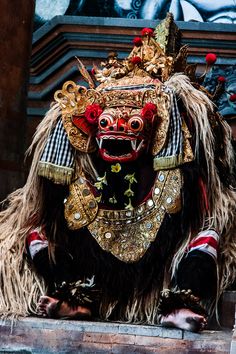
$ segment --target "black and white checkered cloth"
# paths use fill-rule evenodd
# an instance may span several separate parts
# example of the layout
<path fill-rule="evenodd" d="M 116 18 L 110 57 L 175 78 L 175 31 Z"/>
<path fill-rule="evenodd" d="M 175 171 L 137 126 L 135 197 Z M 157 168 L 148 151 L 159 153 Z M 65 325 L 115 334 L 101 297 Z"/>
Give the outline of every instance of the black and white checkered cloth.
<path fill-rule="evenodd" d="M 43 153 L 39 162 L 39 174 L 55 181 L 59 183 L 63 175 L 68 177 L 72 175 L 74 171 L 75 157 L 74 159 L 75 152 L 69 141 L 67 134 L 63 126 L 62 120 L 60 118 L 54 129 L 50 135 L 47 142 Z"/>
<path fill-rule="evenodd" d="M 178 165 L 177 161 L 181 162 L 183 150 L 183 141 L 182 122 L 177 103 L 176 97 L 173 91 L 169 87 L 164 87 L 164 92 L 168 93 L 171 99 L 170 120 L 167 138 L 167 142 L 163 148 L 155 157 L 155 161 L 158 162 L 158 159 L 162 160 L 163 158 L 175 161 Z M 167 166 L 170 167 L 177 167 L 175 166 Z"/>

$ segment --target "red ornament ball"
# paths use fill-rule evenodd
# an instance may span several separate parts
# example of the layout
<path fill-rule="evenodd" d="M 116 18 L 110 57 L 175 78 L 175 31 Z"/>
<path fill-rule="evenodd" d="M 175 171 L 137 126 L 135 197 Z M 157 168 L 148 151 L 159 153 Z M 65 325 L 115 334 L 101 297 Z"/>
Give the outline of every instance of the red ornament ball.
<path fill-rule="evenodd" d="M 225 77 L 224 76 L 220 76 L 217 78 L 218 82 L 223 83 L 227 81 Z"/>
<path fill-rule="evenodd" d="M 137 46 L 137 47 L 142 46 L 142 39 L 139 37 L 135 37 L 133 40 L 134 45 Z"/>
<path fill-rule="evenodd" d="M 154 33 L 152 29 L 148 28 L 143 28 L 141 32 L 142 37 L 143 36 L 148 35 L 149 37 L 153 36 Z"/>
<path fill-rule="evenodd" d="M 206 62 L 208 65 L 212 65 L 216 62 L 217 58 L 217 56 L 213 53 L 208 53 L 205 58 Z"/>
<path fill-rule="evenodd" d="M 231 102 L 235 102 L 236 100 L 236 93 L 234 94 L 232 94 L 229 98 L 229 99 Z"/>
<path fill-rule="evenodd" d="M 131 58 L 131 62 L 134 64 L 138 64 L 141 63 L 142 60 L 139 56 L 135 56 Z"/>

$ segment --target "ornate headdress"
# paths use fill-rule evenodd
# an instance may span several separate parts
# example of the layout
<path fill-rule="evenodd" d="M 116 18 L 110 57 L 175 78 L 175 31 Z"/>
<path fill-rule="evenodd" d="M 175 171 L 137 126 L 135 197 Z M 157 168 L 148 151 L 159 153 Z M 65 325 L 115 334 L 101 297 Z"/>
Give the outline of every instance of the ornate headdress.
<path fill-rule="evenodd" d="M 169 13 L 166 20 L 159 25 L 155 31 L 155 38 L 153 30 L 146 28 L 141 31 L 142 38 L 137 36 L 134 40 L 134 48 L 126 59 L 118 61 L 116 52 L 110 53 L 106 62 L 102 63 L 102 69 L 94 67 L 92 71 L 94 76 L 100 85 L 95 88 L 93 79 L 79 60 L 79 67 L 82 74 L 89 84 L 89 89 L 69 81 L 64 84 L 62 90 L 55 92 L 55 100 L 61 106 L 63 127 L 59 121 L 57 127 L 49 139 L 43 155 L 39 164 L 39 174 L 48 177 L 58 183 L 70 183 L 74 164 L 73 157 L 76 150 L 89 153 L 102 146 L 100 141 L 111 128 L 111 120 L 123 119 L 125 126 L 129 125 L 129 132 L 135 141 L 132 146 L 136 154 L 141 146 L 142 136 L 148 136 L 150 149 L 154 159 L 154 166 L 155 170 L 175 167 L 189 161 L 193 160 L 193 153 L 189 142 L 190 134 L 178 108 L 174 91 L 171 85 L 167 86 L 163 83 L 177 70 L 188 71 L 190 67 L 186 65 L 186 46 L 178 52 L 179 42 L 179 30 L 173 22 L 173 18 Z M 65 143 L 65 131 L 70 141 Z M 61 154 L 66 157 L 62 163 Z M 96 134 L 100 128 L 101 134 Z"/>

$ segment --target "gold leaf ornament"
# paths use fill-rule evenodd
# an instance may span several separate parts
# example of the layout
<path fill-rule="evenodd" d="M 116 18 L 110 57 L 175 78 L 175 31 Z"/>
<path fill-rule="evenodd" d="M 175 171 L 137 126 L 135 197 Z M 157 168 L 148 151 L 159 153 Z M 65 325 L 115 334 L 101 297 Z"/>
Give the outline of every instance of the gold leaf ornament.
<path fill-rule="evenodd" d="M 59 103 L 62 111 L 62 120 L 65 131 L 66 131 L 71 144 L 74 148 L 82 152 L 87 152 L 89 153 L 95 151 L 96 147 L 95 141 L 93 139 L 89 139 L 90 137 L 80 129 L 73 123 L 73 117 L 75 116 L 82 119 L 85 119 L 84 116 L 85 111 L 88 105 L 95 103 L 101 104 L 102 101 L 100 93 L 92 89 L 87 89 L 86 87 L 78 85 L 72 81 L 68 81 L 63 85 L 62 90 L 57 90 L 54 95 L 55 101 Z"/>

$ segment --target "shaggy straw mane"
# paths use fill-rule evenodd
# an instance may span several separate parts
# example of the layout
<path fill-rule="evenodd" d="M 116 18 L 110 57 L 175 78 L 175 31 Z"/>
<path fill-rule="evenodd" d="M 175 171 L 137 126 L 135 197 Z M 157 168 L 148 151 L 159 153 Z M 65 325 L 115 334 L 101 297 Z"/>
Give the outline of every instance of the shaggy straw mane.
<path fill-rule="evenodd" d="M 42 213 L 42 180 L 38 175 L 38 163 L 43 151 L 50 133 L 55 126 L 61 114 L 59 107 L 56 103 L 49 111 L 38 127 L 28 152 L 35 150 L 31 167 L 27 181 L 24 187 L 13 192 L 3 203 L 3 208 L 6 204 L 6 209 L 0 213 L 0 277 L 1 281 L 0 292 L 0 313 L 1 317 L 10 316 L 23 316 L 36 312 L 36 304 L 40 295 L 45 294 L 45 286 L 42 280 L 30 269 L 25 252 L 26 237 L 33 226 L 37 227 L 40 223 L 39 217 Z M 236 269 L 236 246 L 234 234 L 235 226 L 236 194 L 234 189 L 223 184 L 215 165 L 215 146 L 216 142 L 208 118 L 209 114 L 214 110 L 213 104 L 206 95 L 193 87 L 187 77 L 181 74 L 175 74 L 165 84 L 173 89 L 178 97 L 182 100 L 184 106 L 195 127 L 196 135 L 196 144 L 195 155 L 198 160 L 199 143 L 203 146 L 208 175 L 209 207 L 209 213 L 202 225 L 202 229 L 213 228 L 217 230 L 221 236 L 219 256 L 219 294 L 234 280 Z M 82 168 L 95 177 L 96 171 L 92 164 L 88 154 L 78 154 L 76 170 L 79 174 Z M 155 306 L 158 295 L 153 291 L 150 295 L 145 311 L 145 316 L 151 323 L 157 315 Z M 223 124 L 225 140 L 226 160 L 227 165 L 233 165 L 233 154 L 230 142 L 230 128 Z M 127 308 L 126 317 L 132 320 L 140 313 L 139 320 L 143 319 L 139 310 L 141 302 L 146 299 L 140 299 L 140 303 L 134 298 L 132 302 Z M 192 235 L 187 235 L 185 241 L 175 256 L 172 265 L 172 273 L 176 270 Z M 110 313 L 115 305 L 111 304 Z M 106 316 L 110 315 L 107 311 Z"/>

